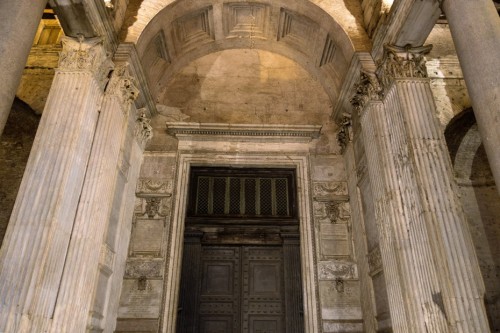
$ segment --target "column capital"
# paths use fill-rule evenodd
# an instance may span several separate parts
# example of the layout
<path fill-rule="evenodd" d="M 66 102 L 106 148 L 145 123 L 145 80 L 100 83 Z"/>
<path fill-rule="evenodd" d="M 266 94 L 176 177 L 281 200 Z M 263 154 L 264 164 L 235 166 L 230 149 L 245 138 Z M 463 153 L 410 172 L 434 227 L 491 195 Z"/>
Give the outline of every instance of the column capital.
<path fill-rule="evenodd" d="M 351 105 L 360 113 L 364 108 L 368 101 L 372 100 L 375 101 L 380 101 L 383 96 L 383 90 L 375 73 L 362 70 L 358 82 L 354 85 L 355 93 L 350 100 Z"/>
<path fill-rule="evenodd" d="M 137 99 L 139 95 L 139 91 L 136 80 L 130 75 L 129 65 L 127 62 L 122 64 L 116 65 L 114 69 L 108 85 L 106 91 L 107 96 L 112 96 L 117 98 L 119 102 L 120 106 L 122 110 L 125 115 L 129 112 L 131 104 Z"/>
<path fill-rule="evenodd" d="M 93 74 L 103 89 L 107 82 L 109 72 L 113 69 L 114 65 L 104 47 L 103 40 L 101 37 L 85 39 L 82 35 L 77 38 L 65 37 L 62 38 L 62 44 L 63 48 L 60 57 L 57 72 L 88 72 Z"/>
<path fill-rule="evenodd" d="M 135 135 L 136 139 L 141 147 L 144 149 L 146 144 L 153 136 L 153 130 L 150 124 L 151 120 L 146 115 L 146 110 L 143 108 L 136 111 L 140 116 L 136 119 Z"/>
<path fill-rule="evenodd" d="M 409 45 L 402 47 L 386 44 L 384 47 L 384 56 L 378 67 L 377 73 L 384 87 L 387 88 L 395 79 L 414 78 L 427 78 L 428 76 L 425 64 L 425 55 L 431 51 L 432 45 L 413 47 Z"/>

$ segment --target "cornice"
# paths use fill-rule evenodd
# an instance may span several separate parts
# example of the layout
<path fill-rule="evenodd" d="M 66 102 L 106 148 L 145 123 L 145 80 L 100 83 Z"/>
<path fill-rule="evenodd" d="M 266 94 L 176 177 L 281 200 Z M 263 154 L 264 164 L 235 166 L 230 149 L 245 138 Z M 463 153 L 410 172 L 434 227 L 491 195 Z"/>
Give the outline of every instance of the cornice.
<path fill-rule="evenodd" d="M 209 137 L 214 139 L 218 138 L 222 140 L 227 140 L 231 138 L 237 138 L 241 140 L 247 140 L 251 141 L 265 139 L 263 140 L 308 141 L 318 138 L 322 127 L 318 125 L 273 125 L 265 124 L 261 125 L 239 124 L 205 123 L 173 122 L 166 123 L 168 133 L 175 136 L 179 139 L 203 140 Z"/>

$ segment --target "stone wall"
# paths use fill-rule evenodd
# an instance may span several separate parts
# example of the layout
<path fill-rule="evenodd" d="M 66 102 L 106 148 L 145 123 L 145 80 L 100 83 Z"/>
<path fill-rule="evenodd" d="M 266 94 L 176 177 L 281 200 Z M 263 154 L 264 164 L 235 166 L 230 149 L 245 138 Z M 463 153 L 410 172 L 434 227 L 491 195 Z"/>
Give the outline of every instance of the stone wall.
<path fill-rule="evenodd" d="M 27 104 L 16 98 L 3 133 L 0 139 L 0 243 L 3 240 L 7 226 L 15 201 L 36 132 L 40 118 Z"/>

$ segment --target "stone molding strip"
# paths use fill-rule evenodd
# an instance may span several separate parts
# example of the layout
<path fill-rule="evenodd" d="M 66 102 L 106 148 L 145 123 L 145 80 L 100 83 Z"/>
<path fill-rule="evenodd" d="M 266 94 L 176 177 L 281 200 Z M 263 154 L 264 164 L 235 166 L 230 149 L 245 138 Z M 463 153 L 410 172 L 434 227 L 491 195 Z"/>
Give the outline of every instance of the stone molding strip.
<path fill-rule="evenodd" d="M 249 137 L 286 139 L 294 138 L 304 139 L 309 141 L 320 137 L 321 126 L 317 125 L 267 125 L 232 124 L 212 123 L 199 123 L 177 122 L 167 122 L 166 124 L 168 133 L 179 138 L 183 138 L 188 137 L 193 140 L 200 139 L 207 136 L 214 137 L 231 137 Z"/>

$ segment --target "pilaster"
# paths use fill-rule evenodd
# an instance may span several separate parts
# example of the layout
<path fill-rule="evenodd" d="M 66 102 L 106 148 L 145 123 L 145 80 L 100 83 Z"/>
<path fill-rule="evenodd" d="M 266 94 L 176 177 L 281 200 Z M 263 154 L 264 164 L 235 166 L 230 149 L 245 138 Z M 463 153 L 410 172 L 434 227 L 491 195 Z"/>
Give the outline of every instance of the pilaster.
<path fill-rule="evenodd" d="M 360 288 L 361 304 L 363 315 L 363 328 L 366 333 L 374 333 L 378 330 L 373 297 L 374 297 L 373 285 L 369 273 L 368 250 L 366 235 L 366 231 L 364 227 L 365 222 L 363 218 L 362 204 L 358 186 L 359 179 L 356 164 L 355 155 L 352 143 L 348 143 L 344 153 L 345 162 L 347 174 L 347 181 L 349 197 L 349 201 L 351 209 L 353 242 L 356 255 L 356 262 L 359 270 L 360 282 Z"/>
<path fill-rule="evenodd" d="M 375 218 L 379 236 L 379 241 L 384 273 L 387 282 L 387 290 L 391 317 L 392 327 L 395 332 L 410 332 L 415 320 L 412 316 L 414 310 L 412 305 L 407 303 L 407 284 L 402 276 L 402 270 L 407 270 L 407 266 L 400 265 L 407 262 L 399 257 L 407 247 L 402 244 L 393 230 L 395 225 L 402 219 L 401 214 L 397 211 L 395 201 L 400 193 L 395 193 L 394 182 L 396 172 L 390 152 L 391 142 L 390 144 L 389 126 L 386 121 L 387 116 L 383 104 L 380 99 L 380 87 L 374 74 L 362 73 L 360 82 L 358 86 L 357 93 L 352 100 L 353 106 L 358 109 L 361 117 L 361 124 L 369 174 L 376 216 Z"/>
<path fill-rule="evenodd" d="M 138 93 L 134 83 L 134 79 L 129 75 L 127 65 L 123 64 L 115 67 L 104 96 L 82 193 L 74 225 L 65 266 L 52 328 L 52 332 L 71 332 L 84 331 L 89 323 L 89 315 L 92 299 L 106 299 L 106 288 L 100 291 L 96 289 L 98 276 L 102 280 L 109 280 L 113 267 L 105 262 L 100 262 L 101 252 L 106 252 L 110 262 L 114 261 L 115 252 L 113 246 L 105 243 L 105 237 L 111 212 L 119 170 L 120 158 L 120 151 L 129 147 L 123 147 L 131 106 Z M 104 313 L 95 313 L 90 323 L 90 329 L 103 330 L 101 319 Z M 94 296 L 91 290 L 96 290 Z"/>
<path fill-rule="evenodd" d="M 0 311 L 0 332 L 49 332 L 59 296 L 59 292 L 78 205 L 82 189 L 98 117 L 98 112 L 107 78 L 112 65 L 104 49 L 101 39 L 79 40 L 64 38 L 60 60 L 28 162 L 0 255 L 0 293 L 2 300 Z"/>

